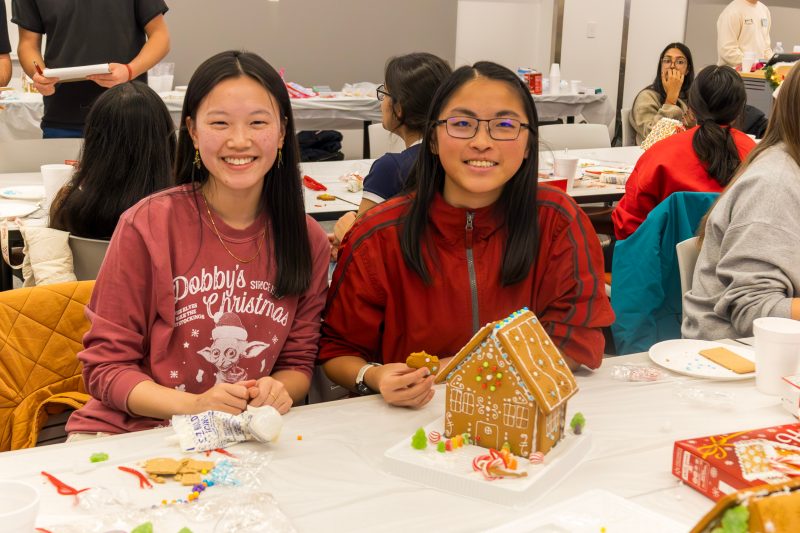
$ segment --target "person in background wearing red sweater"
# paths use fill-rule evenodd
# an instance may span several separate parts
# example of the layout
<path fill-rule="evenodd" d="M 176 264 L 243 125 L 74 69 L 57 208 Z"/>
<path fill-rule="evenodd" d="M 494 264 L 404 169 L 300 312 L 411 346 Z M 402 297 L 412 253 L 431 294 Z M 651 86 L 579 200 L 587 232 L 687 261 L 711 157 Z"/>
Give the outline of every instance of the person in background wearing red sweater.
<path fill-rule="evenodd" d="M 166 425 L 172 415 L 218 410 L 238 415 L 249 405 L 272 405 L 282 414 L 306 396 L 318 350 L 320 319 L 325 297 L 330 250 L 325 231 L 304 212 L 291 103 L 280 75 L 257 54 L 230 51 L 215 55 L 200 65 L 189 83 L 184 102 L 176 163 L 176 187 L 146 198 L 124 213 L 115 231 L 86 311 L 91 323 L 81 354 L 84 382 L 93 399 L 71 416 L 67 426 L 71 438 L 86 438 L 75 434 L 118 433 Z"/>
<path fill-rule="evenodd" d="M 327 375 L 336 383 L 363 394 L 379 392 L 388 404 L 411 407 L 424 406 L 433 396 L 433 377 L 426 368 L 411 369 L 404 363 L 410 353 L 423 350 L 444 358 L 453 355 L 484 325 L 526 306 L 536 314 L 573 369 L 582 364 L 594 369 L 601 365 L 604 343 L 601 327 L 610 325 L 614 316 L 604 290 L 602 255 L 599 241 L 586 216 L 566 194 L 548 186 L 537 186 L 538 152 L 537 116 L 529 90 L 512 71 L 494 63 L 482 62 L 457 69 L 437 91 L 430 108 L 419 156 L 409 177 L 407 192 L 371 209 L 348 233 L 342 244 L 327 301 L 320 352 Z"/>
<path fill-rule="evenodd" d="M 616 238 L 621 240 L 631 235 L 658 204 L 675 192 L 719 192 L 728 184 L 740 163 L 755 146 L 755 142 L 745 134 L 732 126 L 742 113 L 746 102 L 745 88 L 740 77 L 732 68 L 724 66 L 708 66 L 699 73 L 690 89 L 689 107 L 697 118 L 697 126 L 656 143 L 641 156 L 627 182 L 625 193 L 612 214 Z"/>

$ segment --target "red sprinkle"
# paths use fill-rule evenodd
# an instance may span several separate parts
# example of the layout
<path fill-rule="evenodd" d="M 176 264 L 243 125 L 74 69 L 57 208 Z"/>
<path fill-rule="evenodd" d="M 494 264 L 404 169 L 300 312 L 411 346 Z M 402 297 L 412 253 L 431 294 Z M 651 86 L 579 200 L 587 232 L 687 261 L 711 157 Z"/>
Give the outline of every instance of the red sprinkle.
<path fill-rule="evenodd" d="M 153 488 L 151 483 L 144 474 L 135 469 L 123 466 L 118 466 L 118 469 L 121 471 L 132 474 L 138 477 L 139 481 L 140 488 Z"/>
<path fill-rule="evenodd" d="M 35 528 L 35 532 L 36 531 L 43 533 L 52 533 L 51 531 L 43 528 Z"/>
<path fill-rule="evenodd" d="M 215 448 L 213 451 L 234 458 L 238 457 L 236 455 L 228 451 L 221 448 Z"/>
<path fill-rule="evenodd" d="M 62 495 L 69 495 L 76 496 L 80 493 L 89 490 L 89 488 L 86 488 L 78 490 L 64 483 L 55 477 L 42 470 L 41 474 L 45 476 L 57 489 L 57 492 Z"/>

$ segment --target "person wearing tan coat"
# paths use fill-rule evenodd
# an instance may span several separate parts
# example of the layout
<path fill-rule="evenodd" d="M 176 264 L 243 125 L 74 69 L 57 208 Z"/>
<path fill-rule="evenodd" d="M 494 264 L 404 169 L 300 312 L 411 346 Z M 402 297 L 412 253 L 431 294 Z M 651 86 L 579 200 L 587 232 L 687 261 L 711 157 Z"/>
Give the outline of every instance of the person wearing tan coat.
<path fill-rule="evenodd" d="M 638 94 L 634 101 L 629 118 L 630 122 L 636 133 L 636 143 L 640 145 L 660 119 L 667 118 L 682 121 L 688 127 L 694 126 L 694 119 L 688 109 L 686 101 L 689 88 L 694 78 L 693 60 L 690 50 L 683 43 L 669 43 L 660 54 L 657 72 L 654 82 Z"/>

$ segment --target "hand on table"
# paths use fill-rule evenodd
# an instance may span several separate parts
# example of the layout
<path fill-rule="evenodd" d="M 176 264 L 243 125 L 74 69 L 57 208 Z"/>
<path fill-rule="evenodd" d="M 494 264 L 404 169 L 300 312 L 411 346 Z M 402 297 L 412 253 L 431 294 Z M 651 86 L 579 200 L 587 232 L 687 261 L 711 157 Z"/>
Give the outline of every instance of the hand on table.
<path fill-rule="evenodd" d="M 250 389 L 256 386 L 256 380 L 246 380 L 234 384 L 226 383 L 219 383 L 201 394 L 196 395 L 195 401 L 197 413 L 212 410 L 220 411 L 235 415 L 242 413 L 246 409 L 250 395 Z"/>
<path fill-rule="evenodd" d="M 666 102 L 673 105 L 676 105 L 679 98 L 681 88 L 683 84 L 684 76 L 678 69 L 667 69 L 662 75 L 662 81 L 666 94 Z"/>
<path fill-rule="evenodd" d="M 256 381 L 255 386 L 250 386 L 248 390 L 249 396 L 249 404 L 255 407 L 267 405 L 271 405 L 281 414 L 287 413 L 290 409 L 293 403 L 292 398 L 286 390 L 284 384 L 277 380 L 271 377 L 262 377 Z"/>
<path fill-rule="evenodd" d="M 33 74 L 32 81 L 33 79 L 34 86 L 37 91 L 44 96 L 49 96 L 53 95 L 56 89 L 55 85 L 59 80 L 59 78 L 49 78 L 42 75 L 37 72 Z"/>
<path fill-rule="evenodd" d="M 129 74 L 128 67 L 126 65 L 118 63 L 109 63 L 110 73 L 106 74 L 99 74 L 87 76 L 88 79 L 103 87 L 110 88 L 122 83 L 129 81 Z"/>
<path fill-rule="evenodd" d="M 420 408 L 427 404 L 434 396 L 433 384 L 435 378 L 427 367 L 413 369 L 402 363 L 392 363 L 371 369 L 376 373 L 375 383 L 378 385 L 378 389 L 385 401 L 391 405 L 414 408 Z"/>

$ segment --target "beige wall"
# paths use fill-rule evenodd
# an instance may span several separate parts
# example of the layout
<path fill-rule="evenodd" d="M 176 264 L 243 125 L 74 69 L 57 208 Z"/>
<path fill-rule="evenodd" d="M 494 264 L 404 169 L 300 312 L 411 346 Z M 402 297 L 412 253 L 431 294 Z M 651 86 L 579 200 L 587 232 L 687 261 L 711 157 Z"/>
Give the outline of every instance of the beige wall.
<path fill-rule="evenodd" d="M 715 64 L 717 60 L 716 47 L 716 21 L 723 8 L 728 4 L 730 0 L 689 0 L 685 42 L 691 49 L 695 62 L 696 70 L 710 64 Z M 770 9 L 772 20 L 771 38 L 773 46 L 778 41 L 782 41 L 784 47 L 787 52 L 791 52 L 793 45 L 800 45 L 800 2 L 796 0 L 762 0 Z"/>
<path fill-rule="evenodd" d="M 365 81 L 382 82 L 384 63 L 390 56 L 416 51 L 425 51 L 437 54 L 452 64 L 455 54 L 457 0 L 283 0 L 276 2 L 261 0 L 167 0 L 170 10 L 166 16 L 172 38 L 172 49 L 167 60 L 176 63 L 175 84 L 186 84 L 195 68 L 205 59 L 220 51 L 243 48 L 260 54 L 277 69 L 286 68 L 286 80 L 308 85 L 327 85 L 338 91 L 345 82 Z"/>

